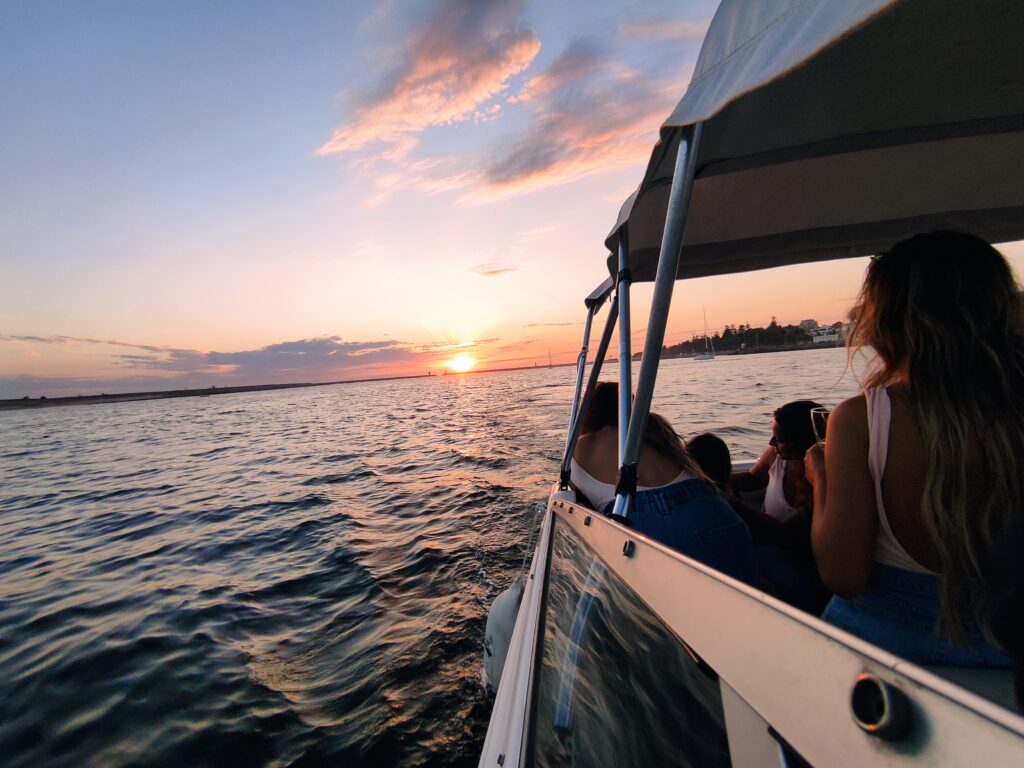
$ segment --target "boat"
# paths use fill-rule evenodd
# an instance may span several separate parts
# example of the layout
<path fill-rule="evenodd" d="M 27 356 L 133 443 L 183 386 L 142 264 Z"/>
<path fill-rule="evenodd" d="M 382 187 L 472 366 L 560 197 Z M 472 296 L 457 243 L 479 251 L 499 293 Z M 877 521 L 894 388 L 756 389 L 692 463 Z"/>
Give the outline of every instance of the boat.
<path fill-rule="evenodd" d="M 699 361 L 715 360 L 715 354 L 712 342 L 709 335 L 708 330 L 706 314 L 706 308 L 704 311 L 704 332 L 705 350 L 702 352 L 697 352 L 693 354 L 693 359 Z"/>
<path fill-rule="evenodd" d="M 628 526 L 635 467 L 653 392 L 675 282 L 700 277 L 875 254 L 905 237 L 937 227 L 969 230 L 995 243 L 1024 239 L 1024 74 L 1018 49 L 1024 36 L 1024 4 L 1011 0 L 724 0 L 711 21 L 688 89 L 661 129 L 640 185 L 624 204 L 607 240 L 606 276 L 584 301 L 585 323 L 562 458 L 528 564 L 487 621 L 487 677 L 497 689 L 479 766 L 889 766 L 1024 765 L 1024 720 L 1010 702 L 1008 674 L 993 671 L 919 667 L 649 539 Z M 569 461 L 616 324 L 618 335 L 620 481 L 612 515 L 599 514 L 580 503 L 569 485 Z M 630 286 L 652 280 L 654 287 L 635 396 L 631 401 Z M 586 375 L 592 322 L 606 306 L 603 330 Z"/>

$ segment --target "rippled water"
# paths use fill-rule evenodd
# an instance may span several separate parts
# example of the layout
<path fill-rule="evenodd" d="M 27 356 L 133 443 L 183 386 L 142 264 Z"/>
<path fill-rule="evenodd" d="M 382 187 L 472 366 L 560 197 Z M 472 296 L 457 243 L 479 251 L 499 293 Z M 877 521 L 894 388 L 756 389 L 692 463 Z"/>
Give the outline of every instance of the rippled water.
<path fill-rule="evenodd" d="M 521 567 L 524 542 L 557 471 L 572 385 L 571 368 L 369 383 L 308 389 L 0 413 L 0 754 L 5 765 L 475 765 L 491 703 L 480 684 L 480 657 L 487 606 Z M 811 351 L 663 363 L 655 405 L 685 437 L 711 428 L 732 444 L 736 458 L 752 458 L 768 442 L 770 410 L 788 400 L 811 396 L 831 405 L 856 390 L 851 376 L 837 384 L 845 362 L 843 350 Z"/>

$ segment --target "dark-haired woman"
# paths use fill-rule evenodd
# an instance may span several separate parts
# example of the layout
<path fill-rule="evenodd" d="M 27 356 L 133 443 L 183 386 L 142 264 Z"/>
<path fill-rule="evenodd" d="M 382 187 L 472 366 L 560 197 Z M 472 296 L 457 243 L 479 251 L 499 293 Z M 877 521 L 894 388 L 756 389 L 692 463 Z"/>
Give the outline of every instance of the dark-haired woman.
<path fill-rule="evenodd" d="M 765 489 L 763 512 L 747 515 L 749 522 L 754 530 L 773 536 L 785 535 L 785 530 L 809 523 L 813 503 L 810 486 L 805 477 L 804 468 L 804 454 L 815 442 L 810 415 L 812 409 L 820 407 L 818 403 L 808 400 L 786 403 L 774 412 L 771 426 L 772 436 L 768 446 L 749 471 L 737 473 L 732 478 L 733 489 L 741 492 Z"/>
<path fill-rule="evenodd" d="M 813 503 L 812 488 L 805 476 L 804 455 L 816 441 L 810 415 L 812 410 L 821 406 L 815 401 L 801 400 L 785 404 L 774 411 L 769 446 L 749 471 L 733 474 L 732 490 L 739 493 L 764 489 L 763 509 L 754 508 L 734 497 L 730 499 L 734 507 L 751 528 L 764 588 L 782 599 L 808 612 L 819 614 L 828 597 L 818 577 L 810 547 L 810 526 Z"/>
<path fill-rule="evenodd" d="M 1000 545 L 1024 500 L 1024 340 L 1017 325 L 1020 297 L 1010 269 L 999 252 L 978 238 L 960 233 L 942 232 L 912 237 L 871 262 L 855 308 L 850 350 L 871 346 L 876 353 L 864 393 L 842 403 L 830 414 L 827 446 L 807 452 L 806 471 L 814 490 L 812 542 L 821 577 L 836 594 L 823 618 L 915 663 L 933 665 L 1010 667 L 1009 657 L 986 641 L 975 617 L 986 615 L 986 605 L 1001 581 L 1010 585 L 999 594 L 1001 616 L 1024 616 L 1021 590 L 1005 578 L 985 572 L 990 553 L 1003 551 Z M 996 631 L 1006 641 L 1018 634 Z"/>
<path fill-rule="evenodd" d="M 639 532 L 720 571 L 750 584 L 757 584 L 757 571 L 750 534 L 747 527 L 686 452 L 677 434 L 663 417 L 650 413 L 637 468 L 637 489 L 629 514 L 630 525 Z M 571 484 L 586 497 L 596 511 L 611 512 L 618 475 L 618 384 L 601 381 L 592 396 L 571 463 Z"/>

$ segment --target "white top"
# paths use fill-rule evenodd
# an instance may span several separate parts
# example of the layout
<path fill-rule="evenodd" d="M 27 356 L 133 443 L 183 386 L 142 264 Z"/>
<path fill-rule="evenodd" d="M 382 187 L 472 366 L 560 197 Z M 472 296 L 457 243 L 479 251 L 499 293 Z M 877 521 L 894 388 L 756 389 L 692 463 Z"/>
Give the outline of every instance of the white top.
<path fill-rule="evenodd" d="M 573 457 L 570 464 L 570 477 L 572 484 L 590 500 L 595 510 L 599 510 L 605 505 L 615 500 L 615 485 L 598 480 L 588 473 Z M 684 470 L 666 486 L 695 477 L 694 475 Z M 643 486 L 637 485 L 637 491 L 650 490 L 654 488 L 663 486 Z"/>
<path fill-rule="evenodd" d="M 791 506 L 786 499 L 784 489 L 785 461 L 777 455 L 775 460 L 770 467 L 768 473 L 769 477 L 764 499 L 764 512 L 774 518 L 780 520 L 784 520 L 801 511 L 799 507 Z"/>
<path fill-rule="evenodd" d="M 875 547 L 874 560 L 879 563 L 912 572 L 934 575 L 934 572 L 921 565 L 909 555 L 895 537 L 893 533 L 885 512 L 881 484 L 886 464 L 892 412 L 890 398 L 885 387 L 865 389 L 869 435 L 868 468 L 874 483 L 875 496 L 880 525 Z"/>

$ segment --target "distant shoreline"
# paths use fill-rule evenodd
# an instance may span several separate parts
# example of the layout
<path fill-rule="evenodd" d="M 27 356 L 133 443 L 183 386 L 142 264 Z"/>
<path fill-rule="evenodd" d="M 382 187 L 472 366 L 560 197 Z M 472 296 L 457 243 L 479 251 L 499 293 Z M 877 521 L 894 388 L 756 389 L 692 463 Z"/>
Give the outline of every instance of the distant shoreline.
<path fill-rule="evenodd" d="M 447 372 L 386 377 L 317 382 L 229 386 L 215 386 L 207 388 L 121 393 L 56 397 L 0 399 L 0 412 L 57 407 L 62 406 L 129 402 L 187 397 L 203 397 L 217 395 L 343 385 L 350 384 L 431 378 L 442 378 L 494 372 L 542 369 L 550 366 L 522 366 L 509 368 L 472 370 L 462 373 Z M 576 366 L 576 363 L 561 363 L 550 367 Z"/>
<path fill-rule="evenodd" d="M 68 406 L 128 402 L 189 397 L 204 397 L 218 395 L 330 386 L 362 383 L 465 376 L 469 375 L 566 367 L 575 367 L 577 362 L 549 365 L 539 365 L 504 368 L 479 369 L 460 373 L 449 372 L 334 381 L 213 387 L 201 389 L 187 389 L 74 396 L 8 399 L 0 399 L 0 412 Z M 746 355 L 811 349 L 834 348 L 826 345 L 785 345 L 777 347 L 763 347 L 755 349 L 734 350 L 718 352 L 716 356 Z M 672 355 L 661 359 L 689 359 L 693 355 Z M 610 357 L 605 363 L 618 362 Z"/>

